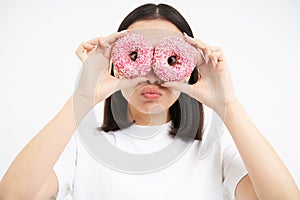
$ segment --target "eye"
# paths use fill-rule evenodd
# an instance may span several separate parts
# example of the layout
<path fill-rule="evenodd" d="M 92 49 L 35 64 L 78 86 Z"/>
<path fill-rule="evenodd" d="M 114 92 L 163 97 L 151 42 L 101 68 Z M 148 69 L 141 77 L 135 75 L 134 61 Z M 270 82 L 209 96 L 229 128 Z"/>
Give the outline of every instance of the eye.
<path fill-rule="evenodd" d="M 170 56 L 167 61 L 168 61 L 168 64 L 172 66 L 176 64 L 177 62 L 177 56 L 173 55 L 175 56 Z"/>
<path fill-rule="evenodd" d="M 130 58 L 133 62 L 134 61 L 137 59 L 138 56 L 138 53 L 135 51 L 134 51 L 130 53 Z"/>

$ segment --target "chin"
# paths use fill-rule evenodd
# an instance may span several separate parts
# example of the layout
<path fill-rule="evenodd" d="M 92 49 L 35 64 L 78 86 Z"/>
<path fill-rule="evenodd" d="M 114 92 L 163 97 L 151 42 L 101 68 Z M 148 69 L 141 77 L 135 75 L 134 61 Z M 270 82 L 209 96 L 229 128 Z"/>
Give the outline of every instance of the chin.
<path fill-rule="evenodd" d="M 135 109 L 142 113 L 147 114 L 153 115 L 168 112 L 169 107 L 165 107 L 161 105 L 154 102 L 148 102 L 144 103 L 144 105 L 139 107 L 135 107 Z"/>

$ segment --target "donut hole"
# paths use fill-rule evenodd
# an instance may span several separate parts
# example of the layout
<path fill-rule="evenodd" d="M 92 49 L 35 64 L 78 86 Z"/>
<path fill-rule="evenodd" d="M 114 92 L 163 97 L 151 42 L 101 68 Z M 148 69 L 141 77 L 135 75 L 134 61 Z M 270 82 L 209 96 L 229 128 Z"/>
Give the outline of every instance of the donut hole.
<path fill-rule="evenodd" d="M 136 60 L 138 57 L 138 52 L 136 51 L 134 51 L 129 54 L 130 58 L 132 61 L 136 61 Z"/>
<path fill-rule="evenodd" d="M 168 57 L 167 61 L 170 66 L 172 66 L 176 65 L 178 60 L 178 56 L 177 55 L 173 55 L 169 57 Z"/>

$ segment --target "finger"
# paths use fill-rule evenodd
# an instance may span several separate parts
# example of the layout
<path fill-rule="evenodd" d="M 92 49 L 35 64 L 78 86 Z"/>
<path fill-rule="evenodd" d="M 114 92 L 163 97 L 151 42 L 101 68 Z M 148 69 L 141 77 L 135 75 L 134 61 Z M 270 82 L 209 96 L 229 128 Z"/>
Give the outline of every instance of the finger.
<path fill-rule="evenodd" d="M 218 51 L 216 51 L 214 52 L 210 55 L 212 60 L 215 62 L 213 63 L 217 65 L 217 63 L 225 61 L 225 57 L 223 53 L 224 52 Z"/>
<path fill-rule="evenodd" d="M 99 44 L 99 40 L 100 40 L 104 37 L 96 37 L 92 39 L 91 39 L 85 42 L 95 46 Z"/>
<path fill-rule="evenodd" d="M 106 40 L 104 37 L 99 37 L 98 41 L 98 45 L 99 47 L 103 47 L 107 49 L 111 47 L 111 46 Z"/>
<path fill-rule="evenodd" d="M 206 64 L 210 61 L 212 61 L 214 65 L 218 65 L 216 64 L 220 61 L 219 57 L 224 54 L 223 53 L 220 47 L 215 47 L 209 46 L 211 47 L 206 47 L 204 50 L 204 56 L 206 63 Z"/>
<path fill-rule="evenodd" d="M 110 59 L 110 57 L 111 45 L 108 44 L 103 37 L 97 37 L 92 40 L 93 43 L 96 43 L 97 41 L 97 45 L 95 47 L 92 51 L 92 53 L 99 54 L 97 53 L 103 54 L 106 58 Z"/>
<path fill-rule="evenodd" d="M 184 35 L 186 38 L 185 40 L 194 47 L 195 47 L 196 51 L 197 65 L 197 66 L 201 66 L 202 64 L 206 63 L 206 62 L 203 50 L 197 47 L 197 45 L 193 39 L 194 38 L 190 38 L 185 32 Z"/>
<path fill-rule="evenodd" d="M 92 39 L 91 39 L 86 42 L 86 44 L 93 46 L 95 48 L 100 46 L 101 47 L 109 48 L 110 46 L 105 40 L 103 37 L 96 37 Z"/>
<path fill-rule="evenodd" d="M 225 56 L 221 48 L 217 48 L 215 52 L 215 54 L 217 57 L 219 62 L 221 62 L 225 61 Z"/>
<path fill-rule="evenodd" d="M 203 50 L 207 47 L 209 47 L 209 45 L 198 39 L 190 37 L 186 34 L 184 34 L 184 39 L 189 43 L 197 48 L 201 49 L 202 50 Z"/>
<path fill-rule="evenodd" d="M 122 30 L 124 31 L 117 32 L 110 35 L 104 38 L 104 42 L 105 41 L 109 44 L 111 45 L 112 44 L 119 38 L 127 34 L 128 31 L 126 30 Z"/>
<path fill-rule="evenodd" d="M 218 58 L 220 62 L 224 62 L 226 59 L 225 60 L 225 56 L 222 52 L 218 57 Z"/>
<path fill-rule="evenodd" d="M 84 55 L 86 50 L 85 49 L 82 44 L 77 48 L 77 49 L 75 53 L 76 53 L 77 57 L 82 61 L 84 61 Z"/>
<path fill-rule="evenodd" d="M 82 43 L 81 46 L 88 51 L 94 50 L 93 49 L 97 46 L 89 43 Z"/>
<path fill-rule="evenodd" d="M 184 34 L 184 36 L 187 42 L 188 42 L 197 48 L 201 50 L 202 50 L 202 57 L 205 61 L 206 65 L 210 60 L 214 62 L 215 66 L 218 62 L 218 59 L 214 57 L 216 56 L 211 56 L 212 53 L 216 51 L 217 52 L 221 52 L 222 54 L 222 51 L 220 47 L 214 47 L 209 45 L 205 43 L 201 40 L 196 38 L 192 38 L 190 37 L 186 34 Z M 222 56 L 222 61 L 224 57 L 225 56 Z"/>
<path fill-rule="evenodd" d="M 210 60 L 209 54 L 210 54 L 205 48 L 203 51 L 203 58 L 205 62 L 205 64 L 209 64 L 208 63 Z"/>
<path fill-rule="evenodd" d="M 164 87 L 172 88 L 179 91 L 184 93 L 192 97 L 194 97 L 193 88 L 192 90 L 192 85 L 190 85 L 186 83 L 175 81 L 171 81 L 173 82 L 165 82 L 161 85 Z"/>
<path fill-rule="evenodd" d="M 83 41 L 78 47 L 76 50 L 76 54 L 78 52 L 84 52 L 85 48 L 83 47 L 82 43 L 84 43 Z"/>
<path fill-rule="evenodd" d="M 209 47 L 212 51 L 217 52 L 222 52 L 222 51 L 221 47 L 217 47 L 211 46 Z"/>
<path fill-rule="evenodd" d="M 119 83 L 117 89 L 121 89 L 133 87 L 141 83 L 145 83 L 147 79 L 146 77 L 136 77 L 138 78 L 126 79 L 128 78 L 123 78 L 119 79 Z"/>
<path fill-rule="evenodd" d="M 218 62 L 218 58 L 217 55 L 213 54 L 211 54 L 210 57 L 212 61 L 214 67 L 217 66 Z"/>

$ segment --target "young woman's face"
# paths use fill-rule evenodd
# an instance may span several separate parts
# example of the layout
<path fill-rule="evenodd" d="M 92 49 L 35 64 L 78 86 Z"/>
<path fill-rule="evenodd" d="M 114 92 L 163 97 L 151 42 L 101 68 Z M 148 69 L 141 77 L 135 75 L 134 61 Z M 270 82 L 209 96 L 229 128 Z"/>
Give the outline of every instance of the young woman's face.
<path fill-rule="evenodd" d="M 154 114 L 165 113 L 176 100 L 178 99 L 180 92 L 162 86 L 158 84 L 153 84 L 157 81 L 161 82 L 154 73 L 155 72 L 151 72 L 146 76 L 151 84 L 144 83 L 139 85 L 134 88 L 127 89 L 123 89 L 122 92 L 123 95 L 127 100 L 129 104 L 129 110 L 131 111 L 140 112 L 146 114 Z M 153 20 L 144 20 L 136 22 L 129 26 L 128 29 L 129 30 L 140 28 L 160 28 L 167 29 L 171 31 L 175 31 L 181 34 L 181 32 L 175 25 L 168 21 L 160 19 Z"/>

